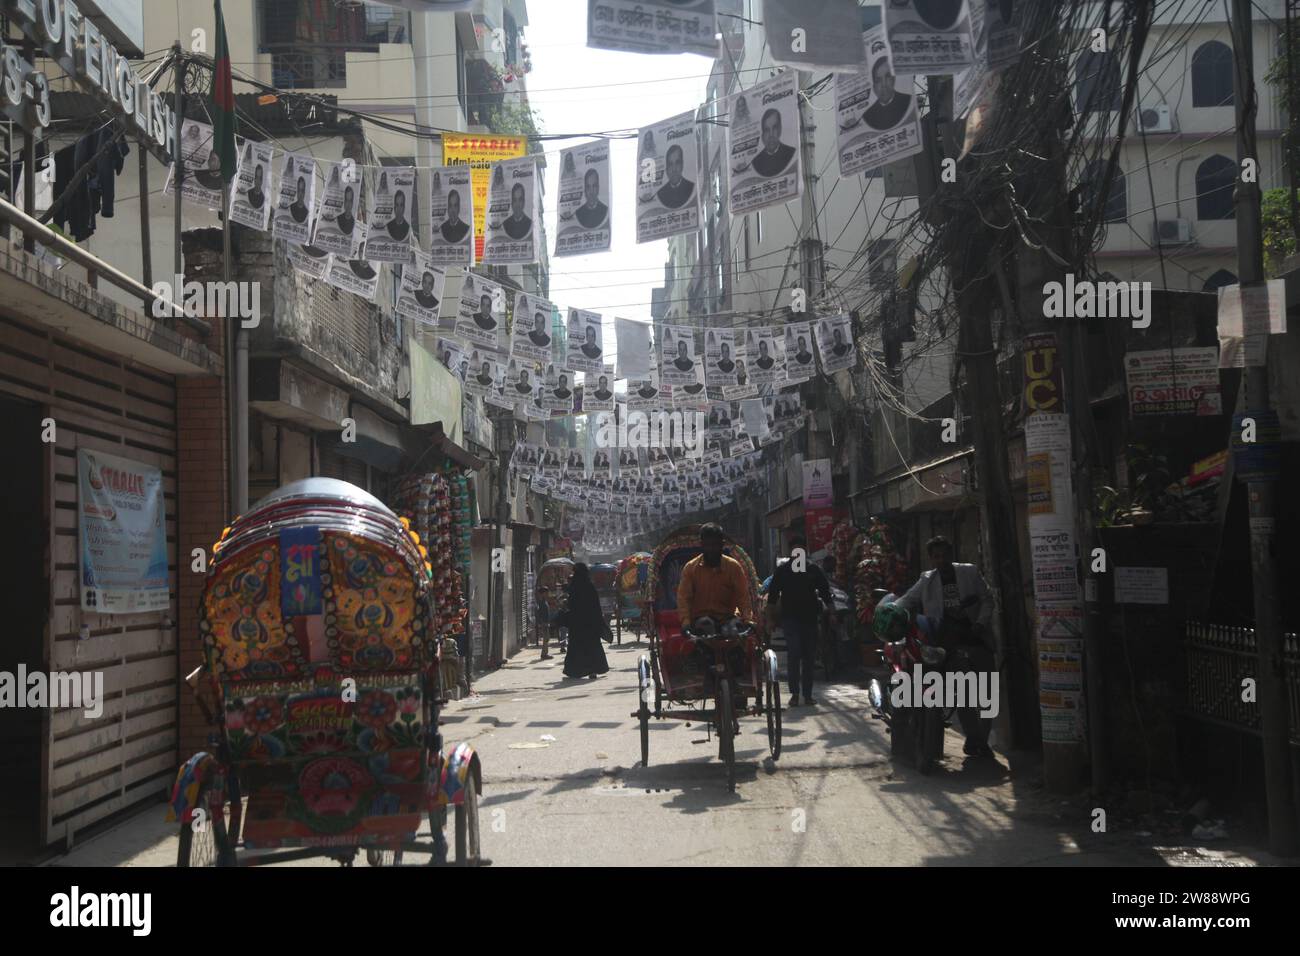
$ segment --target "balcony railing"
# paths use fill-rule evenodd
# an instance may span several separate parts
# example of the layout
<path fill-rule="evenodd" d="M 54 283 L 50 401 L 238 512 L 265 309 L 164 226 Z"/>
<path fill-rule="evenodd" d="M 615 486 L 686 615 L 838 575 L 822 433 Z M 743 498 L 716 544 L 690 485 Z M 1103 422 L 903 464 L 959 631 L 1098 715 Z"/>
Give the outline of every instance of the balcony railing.
<path fill-rule="evenodd" d="M 1184 646 L 1186 661 L 1186 704 L 1191 716 L 1213 723 L 1231 726 L 1256 735 L 1260 733 L 1260 715 L 1258 705 L 1242 701 L 1242 682 L 1245 677 L 1258 678 L 1259 665 L 1253 628 L 1187 621 Z M 1284 682 L 1287 689 L 1290 719 L 1290 744 L 1300 748 L 1300 641 L 1294 633 L 1283 635 Z"/>

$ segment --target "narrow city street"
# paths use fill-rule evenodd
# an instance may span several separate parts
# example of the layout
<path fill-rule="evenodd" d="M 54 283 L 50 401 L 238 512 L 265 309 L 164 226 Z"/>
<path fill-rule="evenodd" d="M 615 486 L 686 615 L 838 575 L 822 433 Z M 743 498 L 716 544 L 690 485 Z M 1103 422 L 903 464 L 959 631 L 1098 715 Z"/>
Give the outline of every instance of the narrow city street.
<path fill-rule="evenodd" d="M 715 739 L 706 741 L 706 727 L 665 720 L 651 723 L 650 767 L 641 768 L 636 709 L 636 661 L 649 645 L 628 640 L 608 647 L 609 673 L 596 679 L 568 679 L 562 674 L 563 654 L 542 662 L 538 647 L 528 647 L 506 666 L 478 680 L 473 697 L 448 704 L 443 720 L 446 743 L 470 742 L 482 760 L 485 778 L 479 813 L 484 853 L 497 866 L 840 865 L 1132 866 L 1171 865 L 1250 865 L 1269 862 L 1265 855 L 1217 845 L 1211 848 L 1152 842 L 1133 833 L 1090 834 L 1086 806 L 1054 800 L 1041 792 L 1033 765 L 1013 776 L 1002 754 L 996 764 L 961 757 L 961 736 L 949 728 L 943 762 L 929 777 L 890 762 L 884 727 L 871 719 L 865 691 L 848 681 L 817 686 L 817 705 L 785 710 L 782 755 L 774 766 L 769 758 L 763 719 L 746 718 L 737 742 L 737 793 L 728 793 Z M 175 825 L 163 823 L 163 807 L 156 805 L 51 863 L 56 866 L 171 866 L 176 853 Z M 335 867 L 324 858 L 285 865 Z M 428 856 L 414 854 L 404 864 L 423 865 Z"/>

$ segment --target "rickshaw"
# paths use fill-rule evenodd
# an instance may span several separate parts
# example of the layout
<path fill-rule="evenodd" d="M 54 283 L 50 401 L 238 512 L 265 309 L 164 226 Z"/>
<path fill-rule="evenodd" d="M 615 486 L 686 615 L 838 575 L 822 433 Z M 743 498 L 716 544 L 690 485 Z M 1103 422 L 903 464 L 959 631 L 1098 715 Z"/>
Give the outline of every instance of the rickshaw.
<path fill-rule="evenodd" d="M 617 566 L 616 585 L 618 598 L 617 603 L 617 630 L 618 642 L 621 643 L 621 633 L 624 623 L 634 624 L 638 632 L 642 629 L 644 618 L 645 590 L 649 575 L 650 563 L 652 556 L 649 552 L 637 552 L 622 559 Z"/>
<path fill-rule="evenodd" d="M 559 639 L 560 635 L 554 633 L 558 627 L 554 623 L 557 614 L 567 606 L 567 586 L 573 574 L 574 562 L 568 558 L 554 558 L 543 563 L 537 574 L 535 585 L 535 596 L 537 608 L 537 623 L 542 639 L 542 659 L 549 657 L 549 642 L 553 634 Z"/>
<path fill-rule="evenodd" d="M 362 848 L 370 865 L 400 865 L 404 851 L 431 853 L 431 864 L 447 864 L 446 811 L 455 807 L 455 864 L 480 865 L 478 798 L 482 785 L 480 759 L 466 743 L 444 752 L 438 719 L 441 706 L 439 629 L 451 618 L 436 596 L 448 582 L 436 581 L 419 537 L 379 500 L 342 480 L 312 478 L 285 485 L 232 523 L 212 549 L 199 612 L 204 663 L 186 678 L 213 730 L 208 751 L 195 754 L 178 771 L 167 819 L 180 821 L 178 867 L 256 865 L 322 856 L 350 866 Z M 415 840 L 427 814 L 432 843 Z"/>
<path fill-rule="evenodd" d="M 617 605 L 618 599 L 616 586 L 617 570 L 615 565 L 607 563 L 600 563 L 589 566 L 590 577 L 599 597 L 601 609 L 606 621 L 617 613 Z"/>
<path fill-rule="evenodd" d="M 639 709 L 630 716 L 639 718 L 642 766 L 648 766 L 650 718 L 703 722 L 719 735 L 719 758 L 726 764 L 728 790 L 735 791 L 735 759 L 734 740 L 740 716 L 766 716 L 769 750 L 773 761 L 779 759 L 781 743 L 781 706 L 776 654 L 765 642 L 760 614 L 752 626 L 730 630 L 720 622 L 714 633 L 686 633 L 692 622 L 680 622 L 677 610 L 677 589 L 685 563 L 702 552 L 697 524 L 673 530 L 651 555 L 648 586 L 650 613 L 650 650 L 638 661 Z M 758 579 L 752 561 L 739 545 L 727 541 L 723 552 L 739 561 L 744 568 L 752 607 L 758 610 Z M 715 657 L 712 666 L 704 663 L 710 650 Z"/>

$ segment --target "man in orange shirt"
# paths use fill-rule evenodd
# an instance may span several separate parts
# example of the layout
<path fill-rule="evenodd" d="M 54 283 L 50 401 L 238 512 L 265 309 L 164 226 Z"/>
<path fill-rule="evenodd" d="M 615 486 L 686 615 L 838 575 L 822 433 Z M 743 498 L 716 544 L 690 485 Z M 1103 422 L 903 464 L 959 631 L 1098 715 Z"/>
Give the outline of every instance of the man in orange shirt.
<path fill-rule="evenodd" d="M 687 562 L 683 570 L 677 592 L 677 607 L 682 625 L 688 628 L 698 617 L 707 616 L 716 618 L 720 624 L 736 615 L 746 622 L 752 622 L 753 616 L 748 580 L 740 562 L 722 553 L 725 538 L 722 529 L 717 524 L 709 523 L 701 526 L 700 537 L 703 553 Z"/>

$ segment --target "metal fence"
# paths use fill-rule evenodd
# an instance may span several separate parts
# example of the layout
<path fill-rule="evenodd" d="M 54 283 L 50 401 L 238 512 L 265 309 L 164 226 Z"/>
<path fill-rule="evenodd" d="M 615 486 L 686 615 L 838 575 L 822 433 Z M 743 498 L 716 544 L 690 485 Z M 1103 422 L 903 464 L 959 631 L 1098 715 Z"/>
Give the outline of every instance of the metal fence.
<path fill-rule="evenodd" d="M 1242 702 L 1242 694 L 1244 678 L 1258 678 L 1258 661 L 1254 630 L 1246 627 L 1187 621 L 1184 646 L 1186 662 L 1186 695 L 1188 711 L 1193 717 L 1234 727 L 1258 735 L 1260 731 L 1260 713 L 1257 703 Z M 1300 640 L 1294 632 L 1283 635 L 1285 683 L 1288 689 L 1291 745 L 1300 747 Z"/>

